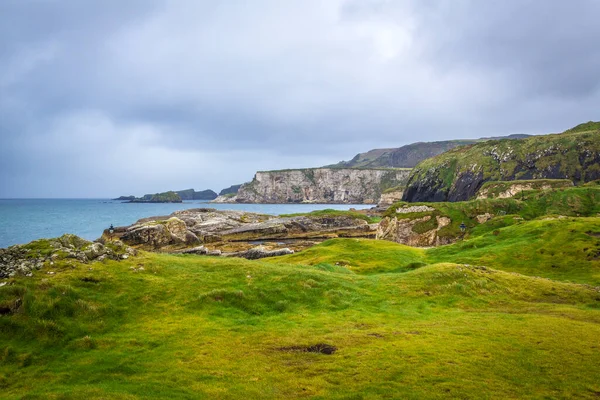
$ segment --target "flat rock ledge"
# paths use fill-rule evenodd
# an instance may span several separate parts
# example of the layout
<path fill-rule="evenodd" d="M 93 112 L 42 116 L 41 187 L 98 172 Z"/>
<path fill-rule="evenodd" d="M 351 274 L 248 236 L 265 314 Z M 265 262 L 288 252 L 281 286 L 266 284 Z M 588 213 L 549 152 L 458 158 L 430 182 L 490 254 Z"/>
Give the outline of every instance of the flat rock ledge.
<path fill-rule="evenodd" d="M 273 251 L 298 250 L 313 245 L 315 240 L 319 241 L 340 237 L 375 237 L 378 224 L 369 224 L 363 219 L 348 215 L 303 215 L 282 217 L 239 211 L 226 211 L 206 208 L 177 211 L 168 216 L 160 216 L 141 219 L 130 226 L 116 228 L 113 237 L 130 246 L 146 250 L 174 253 L 209 255 L 233 255 L 248 258 L 261 258 L 265 256 L 271 256 L 269 252 Z M 112 237 L 105 231 L 102 238 Z"/>

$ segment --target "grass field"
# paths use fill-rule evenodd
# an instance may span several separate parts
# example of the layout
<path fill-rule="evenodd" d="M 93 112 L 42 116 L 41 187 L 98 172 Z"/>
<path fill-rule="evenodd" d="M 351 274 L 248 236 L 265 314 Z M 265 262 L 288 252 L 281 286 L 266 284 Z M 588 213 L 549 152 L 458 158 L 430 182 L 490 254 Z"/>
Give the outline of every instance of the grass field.
<path fill-rule="evenodd" d="M 0 316 L 0 399 L 219 399 L 310 398 L 321 399 L 454 398 L 477 399 L 520 398 L 599 398 L 598 367 L 600 363 L 600 218 L 569 217 L 521 222 L 476 235 L 454 245 L 424 250 L 383 241 L 355 239 L 334 239 L 297 254 L 260 261 L 147 253 L 119 262 L 107 260 L 89 265 L 66 260 L 37 272 L 30 278 L 13 278 L 0 288 L 0 310 L 17 310 Z"/>

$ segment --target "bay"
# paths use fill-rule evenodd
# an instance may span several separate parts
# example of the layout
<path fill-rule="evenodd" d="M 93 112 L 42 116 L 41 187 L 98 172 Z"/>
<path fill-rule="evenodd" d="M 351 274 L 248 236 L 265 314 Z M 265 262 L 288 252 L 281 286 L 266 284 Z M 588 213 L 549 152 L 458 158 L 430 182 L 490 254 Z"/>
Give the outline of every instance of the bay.
<path fill-rule="evenodd" d="M 177 210 L 206 207 L 222 210 L 238 210 L 275 215 L 307 212 L 324 209 L 347 210 L 351 208 L 360 209 L 369 208 L 373 205 L 339 204 L 216 204 L 199 201 L 185 201 L 181 203 L 127 203 L 105 199 L 0 199 L 0 248 L 25 243 L 42 238 L 56 237 L 66 233 L 71 233 L 89 240 L 94 240 L 100 237 L 103 231 L 111 225 L 118 226 L 130 225 L 139 219 L 152 216 L 168 215 Z"/>

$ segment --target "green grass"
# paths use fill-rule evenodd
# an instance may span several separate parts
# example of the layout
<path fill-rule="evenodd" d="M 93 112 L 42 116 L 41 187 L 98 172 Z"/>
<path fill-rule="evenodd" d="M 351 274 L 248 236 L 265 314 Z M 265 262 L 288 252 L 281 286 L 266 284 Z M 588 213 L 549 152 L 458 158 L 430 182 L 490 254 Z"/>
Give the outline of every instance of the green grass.
<path fill-rule="evenodd" d="M 588 122 L 580 124 L 566 131 L 567 132 L 580 132 L 599 131 L 600 129 L 600 122 L 588 121 Z"/>
<path fill-rule="evenodd" d="M 0 288 L 0 310 L 18 310 L 0 317 L 0 397 L 4 399 L 218 399 L 311 398 L 319 399 L 452 398 L 597 398 L 600 390 L 596 367 L 600 364 L 600 298 L 599 285 L 600 218 L 564 218 L 521 222 L 472 236 L 455 245 L 425 250 L 383 241 L 348 239 L 331 240 L 296 254 L 258 261 L 143 252 L 126 260 L 80 264 L 73 260 L 57 262 L 48 276 L 48 266 L 30 278 L 13 278 Z M 300 351 L 322 342 L 338 349 L 331 355 Z"/>
<path fill-rule="evenodd" d="M 425 256 L 424 250 L 385 241 L 376 242 L 368 239 L 333 239 L 296 254 L 264 260 L 268 263 L 285 263 L 315 266 L 320 269 L 335 272 L 351 272 L 359 274 L 369 274 L 387 272 L 405 272 L 422 266 Z"/>
<path fill-rule="evenodd" d="M 600 218 L 560 218 L 543 219 L 527 222 L 520 222 L 514 225 L 500 228 L 455 244 L 431 249 L 427 253 L 430 262 L 455 262 L 482 265 L 532 276 L 540 276 L 556 280 L 586 283 L 600 286 Z"/>

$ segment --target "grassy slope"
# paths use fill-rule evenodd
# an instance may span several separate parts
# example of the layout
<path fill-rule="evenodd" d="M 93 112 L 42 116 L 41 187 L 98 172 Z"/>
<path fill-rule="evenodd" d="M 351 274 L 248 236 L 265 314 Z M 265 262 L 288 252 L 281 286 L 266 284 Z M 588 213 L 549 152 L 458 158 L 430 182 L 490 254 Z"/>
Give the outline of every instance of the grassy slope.
<path fill-rule="evenodd" d="M 22 297 L 21 312 L 0 317 L 0 386 L 3 398 L 86 398 L 328 398 L 476 398 L 571 397 L 594 398 L 600 391 L 595 368 L 600 364 L 597 338 L 600 334 L 600 293 L 589 286 L 443 262 L 467 256 L 469 263 L 482 265 L 491 252 L 506 259 L 519 248 L 533 252 L 541 246 L 533 239 L 538 228 L 548 232 L 548 248 L 557 251 L 562 240 L 598 247 L 598 237 L 581 232 L 600 232 L 599 220 L 573 218 L 550 221 L 533 221 L 501 229 L 499 235 L 484 235 L 452 246 L 425 251 L 382 241 L 343 239 L 329 241 L 299 254 L 262 261 L 254 261 L 145 253 L 131 260 L 83 265 L 68 261 L 54 266 L 55 276 L 37 272 L 33 278 L 15 278 L 10 285 L 0 287 L 0 306 Z M 552 257 L 564 260 L 562 275 L 553 278 L 594 283 L 598 275 L 581 273 L 581 269 L 599 267 L 595 261 L 583 261 L 581 254 L 560 251 Z M 519 259 L 520 266 L 500 262 L 495 267 L 543 276 L 555 272 L 547 264 L 551 256 L 542 254 L 533 259 Z M 281 349 L 296 346 L 307 346 L 318 343 L 334 344 L 339 349 L 333 356 Z M 576 230 L 567 239 L 554 234 Z M 488 250 L 477 255 L 480 246 Z"/>
<path fill-rule="evenodd" d="M 540 276 L 552 279 L 600 285 L 600 218 L 543 218 L 529 222 L 520 222 L 514 225 L 493 230 L 477 237 L 448 246 L 430 249 L 427 253 L 429 262 L 441 262 L 448 261 L 482 265 L 532 276 Z"/>
<path fill-rule="evenodd" d="M 445 216 L 451 219 L 451 224 L 439 230 L 439 236 L 455 238 L 462 235 L 459 226 L 463 221 L 473 235 L 477 235 L 519 222 L 522 219 L 529 220 L 548 215 L 579 216 L 594 216 L 600 213 L 600 186 L 594 185 L 587 185 L 582 187 L 573 187 L 539 191 L 539 190 L 524 191 L 514 198 L 497 199 L 483 199 L 460 202 L 451 202 L 429 203 L 421 202 L 415 203 L 399 202 L 389 207 L 384 215 L 388 217 L 405 218 L 415 218 L 427 215 L 438 216 Z M 424 205 L 435 209 L 435 211 L 415 213 L 396 213 L 397 209 L 406 206 L 417 206 Z M 485 224 L 479 224 L 476 217 L 486 213 L 497 216 L 492 221 Z M 437 227 L 428 225 L 422 229 L 427 230 Z"/>

